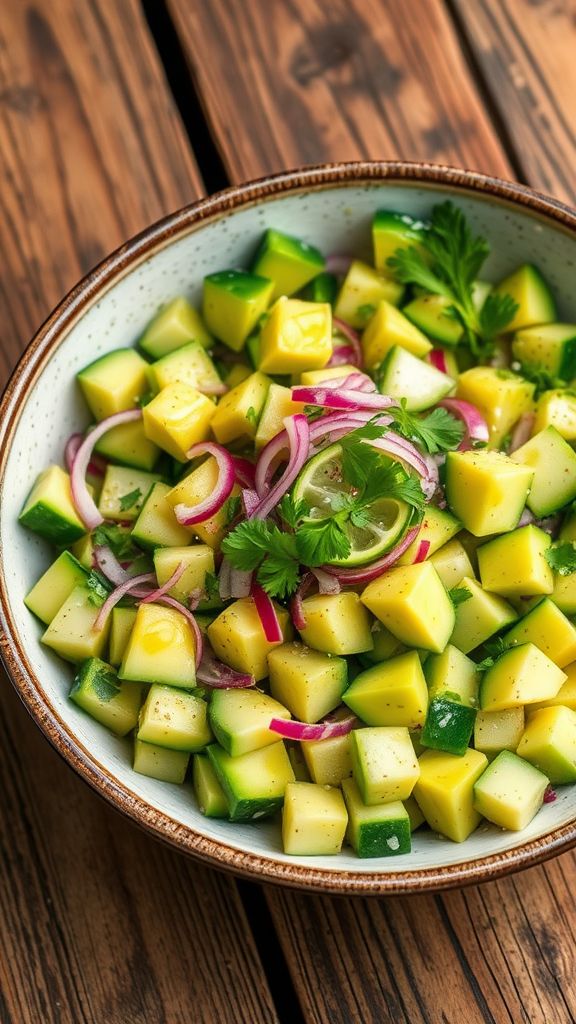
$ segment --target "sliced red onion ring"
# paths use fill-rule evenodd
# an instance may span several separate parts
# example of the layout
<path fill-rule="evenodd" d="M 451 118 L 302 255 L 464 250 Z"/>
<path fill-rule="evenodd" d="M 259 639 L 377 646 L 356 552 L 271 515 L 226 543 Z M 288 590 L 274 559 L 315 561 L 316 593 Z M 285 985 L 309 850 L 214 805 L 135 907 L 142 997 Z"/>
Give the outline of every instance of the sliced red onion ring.
<path fill-rule="evenodd" d="M 92 627 L 96 632 L 101 630 L 109 614 L 118 602 L 127 594 L 132 593 L 136 597 L 139 590 L 144 584 L 152 584 L 156 582 L 156 578 L 154 573 L 145 573 L 128 579 L 122 584 L 116 587 L 108 596 L 101 607 Z"/>
<path fill-rule="evenodd" d="M 142 599 L 141 604 L 151 603 L 157 601 L 169 592 L 170 589 L 177 584 L 186 570 L 186 566 L 184 562 L 181 562 L 174 571 L 168 580 L 163 585 L 152 591 L 152 592 Z"/>
<path fill-rule="evenodd" d="M 436 466 L 434 472 L 414 445 L 393 431 L 389 431 L 383 437 L 370 440 L 364 439 L 364 443 L 408 464 L 422 477 L 428 478 L 432 475 L 438 478 Z"/>
<path fill-rule="evenodd" d="M 536 522 L 536 518 L 530 510 L 526 507 L 523 512 L 518 523 L 518 528 L 533 524 Z"/>
<path fill-rule="evenodd" d="M 339 318 L 333 316 L 333 326 L 349 343 L 356 355 L 355 361 L 359 367 L 363 364 L 363 355 L 359 333 L 347 323 Z"/>
<path fill-rule="evenodd" d="M 213 689 L 247 688 L 255 685 L 254 676 L 239 672 L 219 661 L 205 643 L 202 659 L 197 669 L 196 680 Z"/>
<path fill-rule="evenodd" d="M 557 801 L 557 794 L 551 784 L 549 784 L 546 789 L 544 793 L 543 799 L 543 803 L 548 804 Z"/>
<path fill-rule="evenodd" d="M 242 490 L 242 502 L 247 517 L 250 518 L 260 501 L 260 497 L 257 491 L 247 488 Z"/>
<path fill-rule="evenodd" d="M 293 623 L 296 629 L 300 631 L 305 629 L 307 624 L 302 603 L 305 596 L 314 582 L 314 577 L 310 571 L 303 576 L 297 589 L 291 599 L 290 606 L 290 610 Z"/>
<path fill-rule="evenodd" d="M 247 459 L 237 456 L 232 456 L 236 479 L 243 488 L 253 489 L 255 485 L 255 465 Z"/>
<path fill-rule="evenodd" d="M 445 352 L 441 349 L 432 349 L 428 354 L 428 359 L 431 365 L 444 374 L 448 374 L 448 371 Z"/>
<path fill-rule="evenodd" d="M 231 578 L 232 568 L 231 563 L 224 556 L 221 563 L 218 579 L 219 589 L 219 595 L 222 601 L 228 601 L 231 597 Z"/>
<path fill-rule="evenodd" d="M 259 616 L 266 639 L 270 643 L 282 643 L 284 638 L 283 634 L 274 604 L 269 596 L 260 585 L 254 584 L 251 591 L 255 606 Z"/>
<path fill-rule="evenodd" d="M 517 422 L 512 432 L 509 451 L 512 453 L 525 444 L 530 438 L 535 419 L 535 413 L 531 412 L 527 412 L 522 415 Z"/>
<path fill-rule="evenodd" d="M 216 460 L 219 472 L 216 484 L 210 496 L 193 506 L 178 504 L 174 507 L 176 518 L 181 525 L 190 526 L 211 518 L 219 511 L 230 495 L 235 483 L 235 469 L 233 457 L 223 446 L 212 442 L 202 442 L 193 446 L 186 455 L 190 459 L 207 453 Z"/>
<path fill-rule="evenodd" d="M 232 567 L 230 573 L 230 597 L 236 599 L 244 598 L 250 595 L 252 586 L 252 572 L 240 570 Z"/>
<path fill-rule="evenodd" d="M 413 564 L 421 563 L 425 560 L 429 552 L 431 544 L 429 540 L 422 540 L 419 544 Z"/>
<path fill-rule="evenodd" d="M 292 397 L 294 401 L 325 408 L 353 411 L 365 409 L 371 409 L 376 410 L 385 409 L 398 404 L 394 398 L 377 393 L 367 393 L 345 388 L 311 387 L 296 386 L 292 388 Z"/>
<path fill-rule="evenodd" d="M 115 586 L 119 586 L 129 580 L 134 578 L 135 573 L 130 573 L 118 560 L 112 551 L 108 546 L 102 545 L 94 548 L 93 556 L 96 566 L 103 575 Z"/>
<path fill-rule="evenodd" d="M 344 374 L 340 377 L 331 377 L 318 383 L 315 388 L 338 391 L 342 389 L 347 390 L 359 391 L 362 393 L 375 393 L 377 389 L 373 380 L 367 375 L 359 371 L 357 372 Z"/>
<path fill-rule="evenodd" d="M 203 656 L 204 639 L 195 617 L 191 611 L 179 601 L 167 595 L 164 595 L 157 599 L 157 603 L 170 607 L 179 612 L 185 617 L 192 629 L 195 640 L 195 659 L 197 669 Z"/>
<path fill-rule="evenodd" d="M 311 571 L 312 576 L 317 580 L 318 586 L 319 594 L 324 595 L 334 595 L 340 593 L 341 589 L 339 581 L 333 576 L 319 568 L 313 568 Z"/>
<path fill-rule="evenodd" d="M 73 502 L 77 513 L 87 529 L 92 530 L 103 523 L 104 519 L 99 511 L 86 486 L 86 473 L 94 447 L 98 441 L 106 432 L 119 425 L 137 420 L 142 416 L 141 409 L 122 411 L 103 420 L 86 435 L 76 452 L 71 472 L 71 486 Z"/>
<path fill-rule="evenodd" d="M 68 472 L 71 473 L 76 455 L 83 441 L 84 437 L 83 433 L 73 433 L 68 439 L 64 452 L 64 459 Z"/>
<path fill-rule="evenodd" d="M 308 458 L 310 433 L 308 421 L 305 415 L 299 413 L 284 419 L 284 423 L 288 439 L 290 454 L 287 466 L 279 479 L 262 499 L 250 517 L 265 519 L 275 507 L 294 481 Z"/>
<path fill-rule="evenodd" d="M 358 725 L 358 718 L 351 713 L 347 718 L 335 721 L 311 724 L 288 719 L 272 718 L 269 726 L 270 730 L 287 739 L 304 742 L 322 740 L 346 735 Z"/>
<path fill-rule="evenodd" d="M 343 276 L 347 273 L 350 266 L 353 261 L 353 257 L 351 255 L 344 253 L 335 253 L 327 255 L 325 267 L 326 271 L 335 275 L 336 276 Z"/>
<path fill-rule="evenodd" d="M 420 531 L 419 525 L 409 529 L 400 543 L 383 557 L 367 566 L 349 569 L 332 567 L 327 565 L 322 566 L 324 571 L 336 577 L 342 585 L 351 585 L 367 583 L 381 575 L 394 566 L 397 561 L 415 539 Z"/>
<path fill-rule="evenodd" d="M 486 422 L 477 408 L 469 402 L 459 399 L 447 398 L 442 400 L 438 404 L 464 423 L 467 430 L 458 450 L 467 450 L 471 448 L 473 441 L 484 442 L 489 442 L 489 430 Z"/>
<path fill-rule="evenodd" d="M 334 367 L 344 365 L 358 365 L 357 359 L 358 359 L 356 351 L 350 346 L 346 345 L 342 345 L 334 348 L 330 359 L 326 367 Z"/>

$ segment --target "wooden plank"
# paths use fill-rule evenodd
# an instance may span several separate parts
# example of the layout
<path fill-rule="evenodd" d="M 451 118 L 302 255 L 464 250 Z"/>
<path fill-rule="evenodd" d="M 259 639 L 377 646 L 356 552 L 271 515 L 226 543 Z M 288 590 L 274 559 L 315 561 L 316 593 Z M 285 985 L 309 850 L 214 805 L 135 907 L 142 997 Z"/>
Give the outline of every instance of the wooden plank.
<path fill-rule="evenodd" d="M 165 1024 L 240 1024 L 274 1024 L 277 1018 L 235 882 L 164 849 L 98 800 L 53 752 L 25 712 L 3 675 L 0 713 L 0 1018 L 3 1024 Z M 103 254 L 150 221 L 198 196 L 203 186 L 137 1 L 77 3 L 73 0 L 19 3 L 4 3 L 0 28 L 0 244 L 3 259 L 0 278 L 1 374 L 3 378 L 35 327 L 67 288 Z"/>
<path fill-rule="evenodd" d="M 526 182 L 573 204 L 576 199 L 576 187 L 573 169 L 576 162 L 576 120 L 574 110 L 574 97 L 576 93 L 576 24 L 574 3 L 568 0 L 477 0 L 473 3 L 462 0 L 453 0 L 495 106 L 499 111 L 502 124 L 518 154 Z"/>
<path fill-rule="evenodd" d="M 450 162 L 510 177 L 511 170 L 462 53 L 459 42 L 442 0 L 290 0 L 272 5 L 266 0 L 213 0 L 209 3 L 167 0 L 229 176 L 236 181 L 306 163 L 363 158 L 403 158 Z M 205 60 L 207 51 L 216 58 Z"/>

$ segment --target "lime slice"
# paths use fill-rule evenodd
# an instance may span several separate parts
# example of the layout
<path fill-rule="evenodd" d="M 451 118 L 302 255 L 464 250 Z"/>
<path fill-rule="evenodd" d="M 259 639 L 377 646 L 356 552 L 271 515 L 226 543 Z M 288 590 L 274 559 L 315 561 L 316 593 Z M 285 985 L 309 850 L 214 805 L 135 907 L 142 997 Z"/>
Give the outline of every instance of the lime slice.
<path fill-rule="evenodd" d="M 349 521 L 343 524 L 352 548 L 348 558 L 330 561 L 332 565 L 352 567 L 370 563 L 389 551 L 404 532 L 413 511 L 407 503 L 397 499 L 382 497 L 369 504 L 365 508 L 367 523 L 360 528 Z M 341 445 L 334 444 L 321 451 L 308 462 L 296 480 L 293 493 L 294 499 L 305 501 L 310 509 L 307 521 L 316 521 L 332 516 L 342 508 L 342 498 L 354 494 L 354 490 L 343 478 L 341 464 Z"/>

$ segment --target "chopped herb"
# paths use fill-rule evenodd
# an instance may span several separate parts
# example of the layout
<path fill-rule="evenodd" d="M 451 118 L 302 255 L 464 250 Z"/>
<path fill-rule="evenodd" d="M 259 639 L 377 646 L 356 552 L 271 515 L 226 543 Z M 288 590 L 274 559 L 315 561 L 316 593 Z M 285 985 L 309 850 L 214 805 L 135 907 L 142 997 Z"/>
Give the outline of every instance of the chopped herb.
<path fill-rule="evenodd" d="M 206 572 L 204 580 L 204 600 L 212 601 L 219 598 L 219 583 L 217 575 L 213 572 Z"/>
<path fill-rule="evenodd" d="M 232 523 L 238 516 L 241 510 L 241 497 L 238 495 L 234 496 L 230 496 L 226 501 L 224 510 L 226 522 L 228 524 Z"/>
<path fill-rule="evenodd" d="M 246 418 L 251 425 L 255 428 L 257 428 L 259 418 L 257 413 L 253 406 L 250 406 L 246 412 Z"/>
<path fill-rule="evenodd" d="M 141 551 L 135 546 L 130 533 L 118 525 L 105 523 L 97 527 L 92 534 L 92 539 L 95 546 L 108 546 L 116 557 L 121 561 L 128 561 L 140 555 Z"/>
<path fill-rule="evenodd" d="M 295 500 L 291 495 L 286 494 L 281 500 L 278 506 L 278 511 L 281 517 L 284 521 L 292 530 L 296 529 L 300 521 L 308 516 L 310 512 L 310 508 L 306 502 L 302 500 Z"/>
<path fill-rule="evenodd" d="M 358 317 L 360 317 L 365 324 L 375 313 L 376 311 L 376 306 L 370 303 L 366 303 L 359 306 L 356 311 Z"/>
<path fill-rule="evenodd" d="M 481 661 L 476 666 L 479 671 L 485 671 L 493 667 L 499 657 L 507 651 L 509 647 L 504 638 L 499 637 L 492 640 L 488 641 L 483 645 L 484 649 L 487 653 L 485 658 Z"/>
<path fill-rule="evenodd" d="M 119 498 L 119 505 L 120 511 L 126 511 L 132 509 L 140 500 L 142 496 L 142 492 L 140 488 L 136 488 L 135 490 L 124 495 Z"/>
<path fill-rule="evenodd" d="M 111 591 L 111 586 L 103 575 L 96 570 L 91 570 L 87 576 L 84 585 L 88 588 L 90 592 L 88 600 L 90 604 L 100 608 Z"/>
<path fill-rule="evenodd" d="M 449 596 L 454 606 L 456 607 L 472 598 L 472 594 L 466 587 L 455 587 L 449 590 Z"/>
<path fill-rule="evenodd" d="M 110 669 L 104 666 L 97 669 L 92 678 L 92 688 L 99 700 L 104 702 L 108 702 L 118 696 L 120 692 L 120 688 L 116 674 Z"/>
<path fill-rule="evenodd" d="M 406 407 L 406 400 L 402 399 L 399 407 L 391 409 L 390 413 L 394 418 L 394 426 L 403 436 L 421 446 L 430 454 L 434 454 L 456 449 L 462 440 L 465 432 L 465 428 L 463 423 L 443 408 L 437 408 L 425 416 L 419 416 L 408 411 Z"/>
<path fill-rule="evenodd" d="M 576 542 L 570 541 L 549 548 L 544 555 L 550 567 L 562 576 L 567 576 L 576 572 Z"/>

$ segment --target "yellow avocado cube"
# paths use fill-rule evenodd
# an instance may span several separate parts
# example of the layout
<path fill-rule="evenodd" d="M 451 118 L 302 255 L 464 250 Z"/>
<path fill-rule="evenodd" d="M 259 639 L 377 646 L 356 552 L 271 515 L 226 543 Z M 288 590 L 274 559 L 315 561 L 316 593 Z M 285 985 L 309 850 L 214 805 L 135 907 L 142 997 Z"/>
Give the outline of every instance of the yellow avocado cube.
<path fill-rule="evenodd" d="M 261 330 L 260 339 L 260 369 L 266 373 L 279 374 L 290 374 L 308 370 L 319 369 L 327 365 L 332 353 L 332 315 L 331 306 L 327 303 L 307 302 L 282 296 L 275 302 Z"/>
<path fill-rule="evenodd" d="M 487 422 L 489 433 L 489 447 L 498 448 L 513 426 L 523 414 L 532 410 L 535 385 L 510 371 L 489 367 L 474 367 L 461 374 L 458 379 L 456 396 L 476 406 Z"/>
<path fill-rule="evenodd" d="M 455 612 L 455 626 L 450 639 L 452 644 L 466 654 L 473 650 L 501 629 L 516 620 L 517 614 L 512 606 L 501 597 L 484 591 L 478 582 L 466 576 L 459 584 L 460 589 L 467 590 L 471 597 L 457 605 Z"/>
<path fill-rule="evenodd" d="M 423 333 L 404 316 L 396 307 L 385 300 L 381 300 L 362 335 L 362 348 L 365 365 L 367 369 L 372 369 L 379 365 L 391 349 L 397 345 L 417 356 L 424 356 L 432 349 L 432 345 Z"/>
<path fill-rule="evenodd" d="M 427 561 L 414 565 L 395 568 L 368 584 L 361 596 L 362 601 L 377 618 L 400 640 L 409 645 L 440 653 L 447 644 L 454 627 L 455 618 L 453 605 L 432 564 Z"/>
<path fill-rule="evenodd" d="M 221 445 L 240 440 L 249 441 L 254 439 L 261 414 L 271 382 L 263 373 L 255 372 L 221 398 L 211 421 L 212 432 Z"/>
<path fill-rule="evenodd" d="M 474 785 L 488 765 L 487 757 L 479 751 L 468 749 L 463 756 L 455 755 L 435 750 L 428 750 L 419 758 L 420 776 L 414 788 L 414 796 L 429 826 L 455 842 L 462 842 L 478 827 L 481 817 L 474 807 Z"/>
<path fill-rule="evenodd" d="M 303 644 L 293 642 L 277 647 L 268 654 L 268 662 L 271 694 L 289 709 L 296 719 L 311 723 L 317 722 L 341 703 L 342 695 L 347 683 L 347 660 L 313 650 Z"/>
<path fill-rule="evenodd" d="M 412 565 L 415 560 L 422 542 L 425 541 L 430 545 L 425 558 L 429 558 L 459 532 L 461 524 L 455 517 L 448 512 L 430 505 L 426 509 L 421 523 L 419 532 L 415 539 L 395 564 L 400 565 Z"/>
<path fill-rule="evenodd" d="M 512 627 L 505 635 L 504 639 L 508 645 L 523 644 L 529 642 L 533 643 L 553 661 L 558 667 L 563 668 L 576 659 L 576 628 L 549 598 L 544 598 L 541 602 Z"/>
<path fill-rule="evenodd" d="M 136 619 L 125 652 L 118 678 L 155 683 L 164 683 L 170 686 L 188 689 L 195 687 L 195 639 L 192 628 L 184 615 L 179 611 L 153 603 L 138 606 Z"/>
<path fill-rule="evenodd" d="M 208 627 L 207 634 L 215 653 L 223 662 L 240 671 L 253 675 L 257 681 L 265 678 L 268 674 L 267 656 L 277 644 L 269 642 L 265 637 L 261 621 L 252 598 L 246 597 L 237 600 L 227 607 Z M 284 609 L 275 605 L 278 617 L 285 641 L 291 639 L 291 627 L 289 613 Z"/>
<path fill-rule="evenodd" d="M 524 733 L 517 748 L 518 755 L 524 758 L 546 775 L 551 783 L 564 784 L 576 782 L 576 712 L 566 707 L 558 706 L 535 711 L 530 717 Z"/>
<path fill-rule="evenodd" d="M 424 725 L 428 704 L 428 692 L 426 682 L 418 654 L 413 650 L 359 673 L 344 694 L 343 701 L 362 721 L 371 726 L 403 726 L 413 729 Z"/>
<path fill-rule="evenodd" d="M 154 566 L 159 586 L 164 586 L 181 564 L 185 566 L 184 571 L 179 580 L 168 591 L 169 595 L 185 603 L 189 600 L 191 594 L 196 591 L 204 593 L 206 575 L 215 571 L 214 551 L 207 545 L 200 544 L 185 547 L 157 548 L 154 552 Z"/>
<path fill-rule="evenodd" d="M 486 671 L 480 687 L 480 705 L 482 709 L 496 711 L 538 702 L 555 696 L 566 679 L 566 674 L 532 643 L 525 643 L 519 646 L 508 649 L 497 660 L 493 666 Z"/>
<path fill-rule="evenodd" d="M 499 753 L 474 786 L 474 806 L 479 813 L 501 828 L 517 831 L 521 830 L 529 824 L 542 805 L 544 794 L 549 782 L 548 778 L 531 764 L 507 750 Z"/>
<path fill-rule="evenodd" d="M 333 737 L 323 740 L 308 741 L 300 745 L 311 780 L 321 785 L 327 785 L 338 786 L 345 779 L 352 775 L 351 732 L 343 736 Z"/>
<path fill-rule="evenodd" d="M 138 517 L 145 499 L 153 486 L 160 481 L 159 475 L 126 467 L 109 464 L 106 470 L 98 504 L 100 512 L 104 519 L 130 523 L 135 521 Z"/>
<path fill-rule="evenodd" d="M 173 508 L 180 504 L 188 506 L 193 506 L 210 497 L 216 485 L 220 473 L 218 465 L 214 457 L 210 456 L 167 493 L 166 499 Z M 219 549 L 222 540 L 229 524 L 228 520 L 227 503 L 215 515 L 189 528 L 203 543 L 214 549 Z M 235 484 L 230 497 L 238 497 L 241 493 L 241 488 Z"/>
<path fill-rule="evenodd" d="M 208 329 L 218 338 L 234 351 L 240 351 L 269 305 L 274 287 L 273 282 L 262 276 L 239 270 L 225 270 L 208 275 L 204 280 L 202 313 Z"/>
<path fill-rule="evenodd" d="M 425 822 L 425 818 L 413 795 L 403 802 L 404 806 L 409 818 L 411 832 L 413 832 L 419 828 Z"/>
<path fill-rule="evenodd" d="M 466 550 L 458 538 L 454 538 L 430 556 L 430 560 L 437 572 L 444 586 L 449 590 L 458 586 L 465 577 L 474 577 L 474 570 L 468 554 Z"/>
<path fill-rule="evenodd" d="M 333 789 L 306 782 L 291 782 L 286 786 L 282 818 L 282 837 L 284 853 L 292 855 L 335 855 L 340 853 L 348 821 L 348 817 L 343 797 L 339 789 Z"/>
<path fill-rule="evenodd" d="M 149 323 L 138 342 L 140 348 L 149 356 L 154 359 L 158 359 L 180 348 L 193 341 L 197 341 L 205 348 L 210 348 L 213 344 L 213 339 L 206 329 L 198 313 L 184 296 L 177 296 L 166 304 Z"/>
<path fill-rule="evenodd" d="M 576 396 L 573 392 L 557 389 L 559 390 L 547 390 L 541 395 L 536 404 L 536 415 L 532 430 L 532 437 L 550 426 L 554 427 L 563 438 L 570 442 L 576 441 Z"/>
<path fill-rule="evenodd" d="M 179 461 L 186 462 L 189 449 L 195 444 L 206 440 L 210 433 L 210 425 L 216 411 L 216 406 L 212 400 L 187 384 L 173 383 L 162 389 L 156 397 L 143 408 L 144 429 L 147 437 Z"/>
<path fill-rule="evenodd" d="M 503 453 L 483 450 L 447 453 L 446 463 L 446 496 L 451 510 L 461 521 L 466 529 L 476 536 L 488 536 L 514 529 L 518 524 L 528 496 L 533 476 L 531 467 L 518 465 Z"/>
<path fill-rule="evenodd" d="M 370 651 L 373 647 L 369 616 L 356 593 L 348 591 L 335 595 L 323 595 L 319 594 L 308 597 L 302 602 L 306 628 L 300 631 L 301 638 L 308 646 L 325 653 L 337 655 L 348 655 Z"/>
<path fill-rule="evenodd" d="M 476 716 L 474 727 L 474 748 L 481 751 L 490 759 L 502 750 L 516 751 L 525 727 L 525 713 L 522 705 L 497 711 L 479 710 Z"/>
<path fill-rule="evenodd" d="M 41 639 L 44 644 L 50 647 L 64 659 L 74 662 L 80 662 L 93 657 L 101 657 L 107 640 L 110 626 L 110 615 L 105 621 L 101 629 L 95 631 L 94 626 L 100 608 L 92 602 L 93 592 L 83 585 L 75 588 L 59 609 Z"/>
<path fill-rule="evenodd" d="M 564 576 L 557 572 L 553 572 L 554 585 L 550 598 L 554 603 L 565 615 L 572 616 L 576 615 L 576 573 L 566 576 Z"/>
<path fill-rule="evenodd" d="M 576 712 L 576 662 L 564 667 L 566 679 L 555 696 L 533 705 L 528 709 L 530 713 L 543 707 L 564 706 Z"/>
<path fill-rule="evenodd" d="M 495 539 L 479 548 L 477 554 L 482 585 L 486 590 L 508 597 L 516 597 L 549 594 L 553 591 L 553 572 L 544 555 L 552 543 L 549 535 L 534 525 L 530 524 Z"/>
<path fill-rule="evenodd" d="M 147 372 L 148 365 L 134 348 L 121 348 L 113 351 L 101 357 L 78 373 L 78 381 L 90 410 L 97 420 L 102 420 L 116 413 L 135 408 L 137 401 L 148 389 Z"/>
<path fill-rule="evenodd" d="M 389 279 L 369 265 L 355 259 L 351 264 L 336 299 L 334 315 L 354 328 L 364 328 L 379 304 L 384 299 L 394 306 L 398 306 L 405 290 L 403 285 Z"/>
<path fill-rule="evenodd" d="M 303 412 L 306 404 L 293 401 L 290 388 L 272 382 L 269 388 L 258 423 L 255 439 L 255 446 L 258 451 L 282 430 L 284 429 L 284 418 Z"/>
<path fill-rule="evenodd" d="M 352 738 L 351 744 L 353 768 L 353 775 L 364 803 L 368 805 L 401 801 L 409 797 L 419 777 L 420 771 L 418 761 L 407 729 L 400 727 L 374 727 L 354 730 L 351 734 Z"/>

